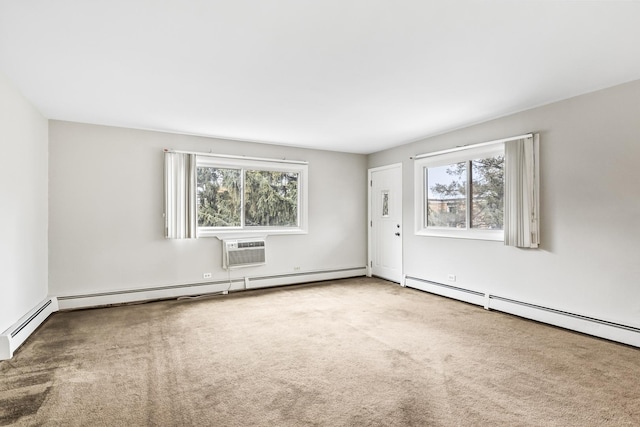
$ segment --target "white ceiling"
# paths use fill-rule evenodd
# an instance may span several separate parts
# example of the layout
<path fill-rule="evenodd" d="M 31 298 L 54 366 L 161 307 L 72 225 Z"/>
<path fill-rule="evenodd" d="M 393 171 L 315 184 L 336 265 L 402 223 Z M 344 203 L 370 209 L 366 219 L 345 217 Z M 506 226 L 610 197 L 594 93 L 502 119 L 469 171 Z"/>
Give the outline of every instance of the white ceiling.
<path fill-rule="evenodd" d="M 640 1 L 512 1 L 302 0 L 55 0 L 0 0 L 0 68 L 47 118 L 360 153 L 369 153 L 432 135 L 628 81 L 640 79 Z"/>

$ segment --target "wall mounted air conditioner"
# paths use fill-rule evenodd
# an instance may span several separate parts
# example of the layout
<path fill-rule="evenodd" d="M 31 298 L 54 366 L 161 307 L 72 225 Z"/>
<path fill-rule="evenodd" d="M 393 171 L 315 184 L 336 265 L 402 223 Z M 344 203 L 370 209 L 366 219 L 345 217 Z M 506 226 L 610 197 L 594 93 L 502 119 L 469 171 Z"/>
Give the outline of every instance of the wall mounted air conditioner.
<path fill-rule="evenodd" d="M 264 238 L 257 238 L 253 239 L 245 239 L 223 240 L 223 269 L 230 269 L 242 267 L 262 265 L 266 263 L 266 247 Z"/>

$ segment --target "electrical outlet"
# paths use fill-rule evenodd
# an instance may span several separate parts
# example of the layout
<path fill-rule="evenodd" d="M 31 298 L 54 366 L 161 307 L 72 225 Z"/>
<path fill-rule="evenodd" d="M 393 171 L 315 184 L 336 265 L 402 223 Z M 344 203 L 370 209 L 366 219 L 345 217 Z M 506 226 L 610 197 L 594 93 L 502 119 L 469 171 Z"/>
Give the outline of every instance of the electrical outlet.
<path fill-rule="evenodd" d="M 292 269 L 295 271 L 300 271 L 300 267 L 298 266 L 296 266 Z"/>
<path fill-rule="evenodd" d="M 456 275 L 452 274 L 448 274 L 448 280 L 450 281 L 454 281 L 455 283 L 456 279 Z"/>
<path fill-rule="evenodd" d="M 203 273 L 203 278 L 206 279 L 212 278 L 212 273 Z"/>

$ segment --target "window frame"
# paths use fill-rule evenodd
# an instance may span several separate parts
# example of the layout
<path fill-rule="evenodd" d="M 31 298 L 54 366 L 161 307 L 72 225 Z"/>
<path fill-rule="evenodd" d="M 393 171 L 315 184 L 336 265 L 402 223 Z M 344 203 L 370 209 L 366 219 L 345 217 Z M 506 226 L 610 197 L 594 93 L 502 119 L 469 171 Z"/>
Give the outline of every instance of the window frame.
<path fill-rule="evenodd" d="M 415 235 L 434 237 L 457 238 L 496 241 L 504 241 L 504 230 L 493 230 L 469 228 L 473 194 L 469 189 L 469 173 L 467 173 L 466 212 L 466 228 L 439 227 L 426 225 L 427 220 L 428 188 L 427 178 L 428 168 L 451 165 L 456 163 L 503 155 L 504 157 L 504 142 L 497 142 L 490 144 L 482 144 L 482 146 L 473 146 L 449 152 L 438 152 L 430 154 L 426 154 L 415 160 L 414 165 L 415 208 Z"/>
<path fill-rule="evenodd" d="M 308 165 L 304 162 L 287 162 L 287 161 L 228 158 L 196 154 L 196 177 L 198 167 L 209 167 L 241 170 L 241 183 L 240 188 L 242 200 L 241 207 L 241 225 L 237 227 L 205 227 L 198 225 L 196 218 L 197 237 L 208 237 L 231 238 L 289 234 L 308 234 Z M 298 225 L 294 227 L 270 226 L 245 226 L 244 197 L 244 183 L 246 170 L 285 172 L 293 172 L 298 174 L 298 206 L 297 211 Z M 195 190 L 197 199 L 197 182 Z M 198 206 L 196 201 L 196 212 Z"/>

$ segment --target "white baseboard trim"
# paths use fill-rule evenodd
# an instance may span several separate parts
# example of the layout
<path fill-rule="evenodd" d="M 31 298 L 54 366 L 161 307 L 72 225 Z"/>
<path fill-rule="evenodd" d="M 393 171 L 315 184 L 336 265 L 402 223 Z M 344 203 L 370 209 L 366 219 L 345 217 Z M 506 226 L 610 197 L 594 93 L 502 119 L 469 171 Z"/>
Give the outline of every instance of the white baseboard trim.
<path fill-rule="evenodd" d="M 58 296 L 58 304 L 60 310 L 97 307 L 153 300 L 177 298 L 183 296 L 200 295 L 287 285 L 318 281 L 352 277 L 364 276 L 366 272 L 366 267 L 356 267 L 331 270 L 300 272 L 288 274 L 248 277 L 200 283 L 173 285 L 159 287 L 122 290 L 79 295 Z"/>
<path fill-rule="evenodd" d="M 9 328 L 0 335 L 0 360 L 7 360 L 12 358 L 15 351 L 51 314 L 59 310 L 57 297 L 48 297 L 21 318 Z"/>
<path fill-rule="evenodd" d="M 413 288 L 482 306 L 487 309 L 499 311 L 548 324 L 637 347 L 640 347 L 640 328 L 546 307 L 541 306 L 498 296 L 439 283 L 414 277 L 407 276 L 405 282 L 406 286 Z"/>

